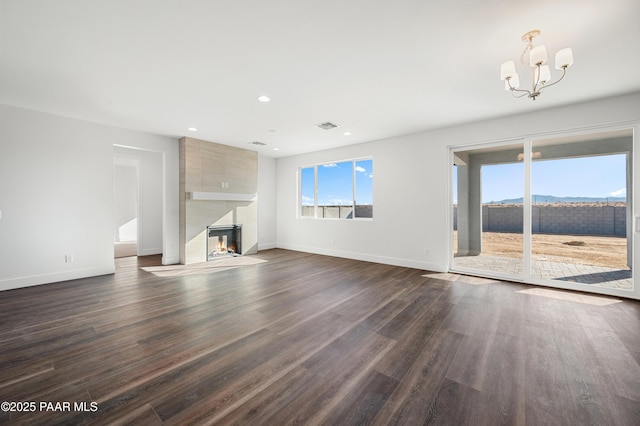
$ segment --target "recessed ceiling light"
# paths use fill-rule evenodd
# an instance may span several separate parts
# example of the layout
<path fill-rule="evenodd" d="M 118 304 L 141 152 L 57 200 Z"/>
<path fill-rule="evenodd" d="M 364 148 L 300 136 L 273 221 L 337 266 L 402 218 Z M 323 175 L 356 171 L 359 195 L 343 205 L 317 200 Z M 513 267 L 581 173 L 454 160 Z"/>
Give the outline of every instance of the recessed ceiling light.
<path fill-rule="evenodd" d="M 258 97 L 258 100 L 261 102 L 265 102 L 265 103 L 270 101 L 271 100 L 268 96 L 264 95 L 262 95 Z"/>
<path fill-rule="evenodd" d="M 279 151 L 279 148 L 275 147 L 272 149 L 275 151 Z"/>
<path fill-rule="evenodd" d="M 346 131 L 348 132 L 344 132 L 343 135 L 348 136 L 349 136 L 353 133 Z"/>
<path fill-rule="evenodd" d="M 194 132 L 198 131 L 198 129 L 194 127 L 189 127 L 188 130 L 192 132 Z"/>

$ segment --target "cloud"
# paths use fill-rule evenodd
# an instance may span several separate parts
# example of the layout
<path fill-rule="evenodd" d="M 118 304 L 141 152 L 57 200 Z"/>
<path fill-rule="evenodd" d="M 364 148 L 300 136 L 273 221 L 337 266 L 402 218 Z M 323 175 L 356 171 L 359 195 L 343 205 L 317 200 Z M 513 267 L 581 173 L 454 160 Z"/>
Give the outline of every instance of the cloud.
<path fill-rule="evenodd" d="M 370 178 L 373 178 L 373 173 L 368 172 L 364 167 L 360 166 L 356 166 L 355 170 L 362 173 L 366 176 Z"/>
<path fill-rule="evenodd" d="M 616 197 L 626 197 L 626 188 L 623 188 L 616 191 L 611 192 L 609 195 L 609 196 Z"/>
<path fill-rule="evenodd" d="M 335 163 L 330 163 L 332 164 L 323 164 L 322 167 L 332 168 L 333 167 L 337 167 L 339 166 Z"/>
<path fill-rule="evenodd" d="M 314 204 L 314 199 L 309 197 L 303 196 L 302 197 L 302 205 L 307 206 L 313 206 Z"/>

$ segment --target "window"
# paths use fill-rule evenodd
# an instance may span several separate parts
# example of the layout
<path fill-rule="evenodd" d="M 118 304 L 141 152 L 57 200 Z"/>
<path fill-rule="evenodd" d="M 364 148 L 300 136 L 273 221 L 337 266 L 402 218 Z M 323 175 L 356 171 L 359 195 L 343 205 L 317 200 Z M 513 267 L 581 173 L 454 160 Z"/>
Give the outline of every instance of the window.
<path fill-rule="evenodd" d="M 326 164 L 317 166 L 317 195 L 318 217 L 340 219 L 353 217 L 353 162 L 343 162 Z"/>
<path fill-rule="evenodd" d="M 315 170 L 314 166 L 309 168 L 303 168 L 300 170 L 301 190 L 301 207 L 300 216 L 305 217 L 315 217 Z"/>
<path fill-rule="evenodd" d="M 373 176 L 373 161 L 371 159 L 356 161 L 355 164 L 355 197 L 354 201 L 356 217 L 369 218 L 373 218 L 373 204 L 372 200 L 373 196 L 372 186 Z"/>
<path fill-rule="evenodd" d="M 363 159 L 322 164 L 300 168 L 300 217 L 330 218 L 337 219 L 373 218 L 372 188 L 373 172 L 373 159 Z"/>

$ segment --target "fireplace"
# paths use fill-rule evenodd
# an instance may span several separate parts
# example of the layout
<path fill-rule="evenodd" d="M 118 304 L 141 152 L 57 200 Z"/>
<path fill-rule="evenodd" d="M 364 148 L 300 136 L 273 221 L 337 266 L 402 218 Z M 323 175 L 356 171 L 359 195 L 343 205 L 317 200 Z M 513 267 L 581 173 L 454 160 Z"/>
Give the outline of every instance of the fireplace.
<path fill-rule="evenodd" d="M 222 257 L 237 256 L 242 254 L 241 248 L 242 232 L 242 225 L 230 225 L 226 226 L 207 226 L 207 260 L 209 261 L 217 259 Z"/>

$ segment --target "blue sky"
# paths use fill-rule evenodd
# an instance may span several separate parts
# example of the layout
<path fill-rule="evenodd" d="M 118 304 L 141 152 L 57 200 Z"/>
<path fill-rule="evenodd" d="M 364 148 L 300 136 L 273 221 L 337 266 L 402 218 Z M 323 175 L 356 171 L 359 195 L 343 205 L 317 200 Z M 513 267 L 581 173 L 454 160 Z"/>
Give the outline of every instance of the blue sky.
<path fill-rule="evenodd" d="M 318 205 L 351 205 L 353 201 L 353 171 L 354 163 L 351 161 L 320 165 L 317 166 L 318 174 Z M 360 160 L 355 162 L 355 168 L 356 200 L 357 204 L 372 204 L 372 182 L 373 180 L 372 159 Z M 302 169 L 302 199 L 303 205 L 313 205 L 313 168 Z"/>
<path fill-rule="evenodd" d="M 599 156 L 556 160 L 534 161 L 532 165 L 532 195 L 551 195 L 561 197 L 569 196 L 574 197 L 625 197 L 626 179 L 626 162 L 625 155 Z M 523 163 L 483 166 L 482 171 L 482 202 L 498 201 L 506 199 L 519 198 L 523 196 L 524 179 L 523 174 L 524 167 Z M 454 173 L 454 200 L 457 198 Z"/>

